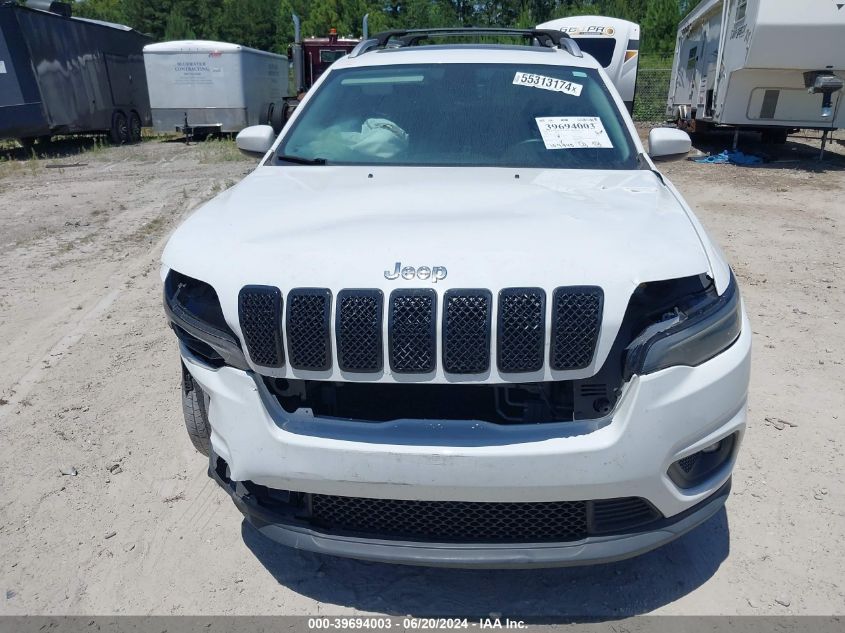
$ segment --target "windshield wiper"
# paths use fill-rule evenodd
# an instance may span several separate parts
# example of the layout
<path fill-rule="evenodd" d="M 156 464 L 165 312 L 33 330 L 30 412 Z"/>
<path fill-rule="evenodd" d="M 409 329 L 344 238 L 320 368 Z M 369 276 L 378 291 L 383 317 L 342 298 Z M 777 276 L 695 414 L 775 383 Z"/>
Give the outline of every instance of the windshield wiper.
<path fill-rule="evenodd" d="M 326 159 L 322 158 L 308 158 L 291 155 L 279 154 L 276 158 L 279 160 L 296 164 L 305 165 L 326 165 L 327 163 Z"/>

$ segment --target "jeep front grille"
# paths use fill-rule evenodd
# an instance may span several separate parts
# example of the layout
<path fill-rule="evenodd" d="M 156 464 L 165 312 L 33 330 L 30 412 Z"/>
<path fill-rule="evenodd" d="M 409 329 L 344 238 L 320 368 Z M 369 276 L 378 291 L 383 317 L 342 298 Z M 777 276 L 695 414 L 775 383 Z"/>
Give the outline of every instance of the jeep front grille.
<path fill-rule="evenodd" d="M 242 335 L 254 365 L 280 368 L 286 361 L 296 370 L 327 371 L 333 366 L 332 337 L 337 348 L 338 368 L 347 372 L 374 373 L 384 370 L 385 344 L 387 361 L 395 374 L 427 374 L 438 368 L 438 317 L 442 334 L 442 367 L 449 374 L 483 374 L 491 369 L 491 351 L 495 349 L 497 369 L 503 373 L 528 373 L 542 370 L 546 361 L 552 370 L 569 371 L 586 368 L 593 362 L 602 321 L 603 293 L 599 287 L 561 287 L 554 290 L 548 318 L 545 290 L 538 288 L 507 288 L 498 293 L 498 301 L 485 289 L 450 290 L 444 293 L 442 310 L 434 289 L 394 290 L 385 304 L 381 291 L 374 289 L 342 290 L 334 303 L 329 289 L 305 288 L 291 290 L 284 299 L 286 315 L 282 337 L 281 316 L 283 302 L 280 290 L 266 286 L 245 286 L 239 295 L 239 313 Z M 496 315 L 495 337 L 490 321 Z M 383 320 L 387 318 L 386 343 Z M 330 325 L 334 306 L 334 326 Z"/>
<path fill-rule="evenodd" d="M 581 369 L 588 366 L 592 360 L 600 330 L 603 302 L 603 293 L 600 287 L 585 287 L 559 288 L 554 291 L 552 314 L 552 330 L 551 367 L 556 370 L 572 370 Z"/>
<path fill-rule="evenodd" d="M 288 295 L 286 324 L 290 362 L 291 366 L 297 369 L 321 371 L 331 368 L 331 357 L 329 323 L 331 308 L 331 292 L 325 289 L 306 288 L 292 290 Z"/>
<path fill-rule="evenodd" d="M 491 292 L 484 290 L 451 290 L 445 293 L 443 323 L 443 364 L 446 372 L 458 374 L 473 374 L 488 371 L 490 364 L 490 342 Z"/>
<path fill-rule="evenodd" d="M 501 291 L 499 297 L 498 336 L 498 366 L 501 372 L 525 372 L 536 371 L 542 368 L 543 364 L 545 336 L 545 292 L 538 288 L 510 288 Z"/>
<path fill-rule="evenodd" d="M 246 286 L 240 291 L 238 306 L 242 334 L 251 359 L 255 364 L 270 367 L 281 367 L 284 363 L 281 322 L 282 304 L 281 293 L 278 288 L 267 286 Z"/>
<path fill-rule="evenodd" d="M 380 290 L 344 290 L 339 293 L 337 303 L 336 331 L 335 332 L 339 367 L 342 371 L 371 373 L 380 371 L 383 365 L 382 330 L 383 297 Z"/>
<path fill-rule="evenodd" d="M 399 373 L 427 373 L 435 370 L 436 348 L 436 295 L 433 290 L 411 290 L 407 291 L 393 291 L 390 298 L 389 331 L 390 364 L 393 371 Z"/>

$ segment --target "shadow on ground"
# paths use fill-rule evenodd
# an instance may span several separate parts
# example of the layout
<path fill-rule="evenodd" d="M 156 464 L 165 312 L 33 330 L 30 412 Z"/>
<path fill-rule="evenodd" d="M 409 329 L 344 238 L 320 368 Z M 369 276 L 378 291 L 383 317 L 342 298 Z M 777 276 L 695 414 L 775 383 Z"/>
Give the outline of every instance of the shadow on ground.
<path fill-rule="evenodd" d="M 75 137 L 58 138 L 46 143 L 37 142 L 30 149 L 19 146 L 0 148 L 0 160 L 7 160 L 22 161 L 34 158 L 41 160 L 46 159 L 65 158 L 80 155 L 100 147 L 110 147 L 107 140 L 97 137 L 73 136 Z"/>
<path fill-rule="evenodd" d="M 727 516 L 724 507 L 711 519 L 683 537 L 657 550 L 630 560 L 599 566 L 534 570 L 461 570 L 407 567 L 357 561 L 301 552 L 273 543 L 245 521 L 242 525 L 242 536 L 246 545 L 280 584 L 320 602 L 359 610 L 393 615 L 486 617 L 491 613 L 523 618 L 540 617 L 569 621 L 573 619 L 629 616 L 648 612 L 670 603 L 693 591 L 713 576 L 729 553 L 729 532 Z"/>
<path fill-rule="evenodd" d="M 32 159 L 44 160 L 70 158 L 78 156 L 94 151 L 105 150 L 115 146 L 110 143 L 107 137 L 95 136 L 68 136 L 54 138 L 47 142 L 37 142 L 30 147 L 26 148 L 16 144 L 9 143 L 4 146 L 0 146 L 0 160 L 19 161 L 26 161 Z M 155 135 L 142 138 L 142 142 L 166 142 L 185 143 L 184 137 L 171 135 Z M 126 145 L 125 149 L 131 149 L 134 145 Z"/>
<path fill-rule="evenodd" d="M 763 143 L 759 133 L 745 132 L 740 134 L 738 148 L 741 152 L 761 156 L 765 162 L 751 168 L 760 169 L 796 169 L 814 172 L 837 171 L 845 170 L 845 154 L 839 140 L 829 141 L 823 160 L 819 160 L 820 152 L 820 133 L 809 131 L 802 131 L 788 137 L 787 143 L 779 145 Z M 695 148 L 707 154 L 716 154 L 733 147 L 733 131 L 711 131 L 705 134 L 698 134 L 693 137 L 693 143 Z"/>

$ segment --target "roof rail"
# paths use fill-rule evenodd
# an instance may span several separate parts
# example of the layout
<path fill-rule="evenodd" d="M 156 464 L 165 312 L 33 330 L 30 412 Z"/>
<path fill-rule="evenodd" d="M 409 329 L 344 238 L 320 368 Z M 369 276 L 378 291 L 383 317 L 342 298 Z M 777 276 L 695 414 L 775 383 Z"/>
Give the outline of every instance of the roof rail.
<path fill-rule="evenodd" d="M 378 47 L 379 40 L 370 38 L 363 40 L 356 45 L 348 55 L 350 58 L 354 58 L 370 50 Z"/>
<path fill-rule="evenodd" d="M 397 48 L 418 45 L 421 41 L 435 37 L 507 36 L 520 37 L 532 41 L 530 45 L 564 49 L 575 57 L 583 57 L 583 54 L 575 41 L 567 34 L 556 30 L 480 27 L 457 27 L 453 28 L 441 28 L 394 30 L 385 31 L 376 34 L 370 39 L 360 42 L 350 54 L 349 57 L 355 57 L 373 49 L 391 47 Z"/>

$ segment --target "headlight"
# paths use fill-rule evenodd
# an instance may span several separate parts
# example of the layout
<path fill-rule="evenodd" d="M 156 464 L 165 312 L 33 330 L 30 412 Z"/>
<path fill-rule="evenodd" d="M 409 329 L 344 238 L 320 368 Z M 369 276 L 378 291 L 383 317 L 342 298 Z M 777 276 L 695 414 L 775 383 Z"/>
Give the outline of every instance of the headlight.
<path fill-rule="evenodd" d="M 676 307 L 674 314 L 667 314 L 663 320 L 648 327 L 628 346 L 626 358 L 626 378 L 636 374 L 647 374 L 674 366 L 697 366 L 714 357 L 732 345 L 740 334 L 742 319 L 740 297 L 735 279 L 732 273 L 729 285 L 723 294 L 705 293 L 689 297 L 685 303 Z"/>
<path fill-rule="evenodd" d="M 238 339 L 225 321 L 216 292 L 210 284 L 185 276 L 171 269 L 165 281 L 164 296 L 165 311 L 178 338 L 189 350 L 209 364 L 216 366 L 225 364 L 244 369 L 248 368 Z"/>

